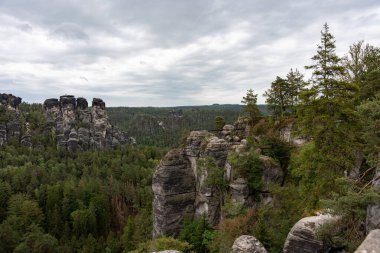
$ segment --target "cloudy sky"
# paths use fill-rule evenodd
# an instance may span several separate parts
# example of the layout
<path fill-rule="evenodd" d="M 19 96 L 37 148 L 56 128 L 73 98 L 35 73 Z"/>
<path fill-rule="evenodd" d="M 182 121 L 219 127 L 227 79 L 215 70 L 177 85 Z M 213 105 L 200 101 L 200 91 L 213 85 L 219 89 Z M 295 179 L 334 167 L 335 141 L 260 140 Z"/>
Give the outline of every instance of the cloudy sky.
<path fill-rule="evenodd" d="M 20 96 L 27 102 L 42 102 L 47 98 L 68 94 L 85 97 L 90 100 L 94 97 L 102 97 L 108 106 L 165 106 L 222 103 L 239 103 L 249 87 L 261 94 L 268 88 L 277 75 L 284 76 L 292 66 L 307 74 L 302 66 L 308 65 L 320 39 L 320 31 L 324 22 L 329 24 L 337 42 L 337 54 L 344 55 L 352 43 L 362 40 L 375 46 L 380 46 L 380 0 L 306 0 L 302 1 L 282 0 L 91 0 L 0 0 L 0 92 L 11 93 Z M 265 102 L 260 94 L 259 102 Z"/>

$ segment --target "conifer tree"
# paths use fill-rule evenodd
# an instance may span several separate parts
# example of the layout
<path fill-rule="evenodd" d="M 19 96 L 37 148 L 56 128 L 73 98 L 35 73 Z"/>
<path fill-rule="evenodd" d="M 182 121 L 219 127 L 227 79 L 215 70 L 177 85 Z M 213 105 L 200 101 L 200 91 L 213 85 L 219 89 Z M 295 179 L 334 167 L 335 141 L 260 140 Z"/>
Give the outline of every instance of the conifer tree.
<path fill-rule="evenodd" d="M 296 69 L 294 72 L 292 68 L 285 79 L 277 76 L 275 81 L 271 83 L 271 88 L 265 92 L 264 96 L 267 98 L 266 101 L 270 111 L 272 111 L 275 116 L 280 116 L 282 117 L 286 114 L 292 114 L 296 112 L 296 108 L 299 103 L 299 93 L 303 90 L 307 83 L 303 79 L 303 75 Z"/>
<path fill-rule="evenodd" d="M 252 125 L 257 122 L 261 114 L 259 109 L 257 105 L 257 94 L 254 94 L 254 91 L 251 89 L 250 88 L 247 92 L 246 96 L 244 96 L 241 102 L 244 104 L 245 104 L 244 109 L 244 111 L 248 113 L 250 121 Z"/>
<path fill-rule="evenodd" d="M 312 70 L 312 88 L 306 89 L 301 93 L 302 105 L 298 113 L 305 132 L 314 142 L 313 158 L 308 163 L 313 164 L 314 169 L 310 167 L 310 171 L 314 171 L 315 175 L 314 180 L 318 180 L 319 189 L 316 194 L 321 195 L 321 191 L 328 192 L 333 189 L 335 177 L 343 176 L 344 172 L 349 170 L 353 167 L 354 159 L 354 155 L 353 148 L 358 145 L 356 141 L 357 135 L 357 117 L 352 103 L 356 90 L 356 86 L 343 80 L 344 67 L 341 64 L 341 59 L 335 54 L 335 43 L 334 36 L 330 34 L 328 25 L 325 24 L 321 33 L 321 43 L 318 47 L 317 54 L 311 58 L 315 64 L 305 67 Z"/>
<path fill-rule="evenodd" d="M 300 98 L 299 97 L 301 92 L 304 90 L 308 83 L 304 81 L 304 75 L 300 73 L 298 69 L 295 69 L 295 71 L 291 68 L 289 73 L 287 75 L 287 79 L 286 77 L 289 92 L 290 100 L 290 108 L 292 113 L 296 113 L 296 109 L 300 102 Z"/>
<path fill-rule="evenodd" d="M 291 101 L 290 95 L 288 91 L 288 84 L 287 80 L 284 79 L 278 76 L 277 76 L 275 81 L 272 82 L 271 87 L 270 89 L 266 91 L 264 95 L 266 98 L 266 102 L 268 105 L 269 110 L 273 112 L 274 115 L 283 117 L 286 111 L 290 105 Z"/>

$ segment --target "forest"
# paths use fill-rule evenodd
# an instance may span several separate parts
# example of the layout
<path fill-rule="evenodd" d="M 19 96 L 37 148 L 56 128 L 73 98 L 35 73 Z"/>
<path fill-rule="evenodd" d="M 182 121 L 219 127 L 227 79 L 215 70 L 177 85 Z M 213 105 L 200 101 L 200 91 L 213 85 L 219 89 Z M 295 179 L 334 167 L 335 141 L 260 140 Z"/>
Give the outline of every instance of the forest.
<path fill-rule="evenodd" d="M 113 124 L 125 130 L 137 139 L 137 144 L 121 146 L 113 149 L 81 151 L 75 152 L 57 148 L 54 137 L 45 135 L 45 123 L 41 105 L 23 103 L 20 107 L 34 132 L 39 133 L 34 141 L 41 144 L 34 148 L 24 147 L 15 141 L 0 147 L 0 252 L 77 252 L 86 253 L 105 252 L 109 253 L 150 252 L 166 249 L 175 249 L 184 252 L 230 252 L 233 241 L 240 235 L 251 234 L 261 241 L 269 252 L 281 252 L 288 232 L 299 219 L 327 210 L 341 217 L 340 221 L 332 227 L 324 227 L 318 232 L 318 236 L 350 252 L 354 251 L 367 235 L 364 228 L 367 205 L 380 203 L 380 189 L 370 186 L 380 166 L 380 48 L 360 41 L 351 45 L 346 55 L 338 56 L 335 51 L 335 39 L 326 23 L 322 29 L 320 42 L 305 71 L 310 71 L 312 78 L 306 81 L 301 70 L 289 68 L 289 73 L 282 77 L 275 77 L 265 94 L 266 106 L 258 106 L 254 89 L 248 91 L 242 99 L 243 105 L 218 105 L 195 107 L 142 108 L 108 108 L 107 112 Z M 222 208 L 225 215 L 218 226 L 211 226 L 206 219 L 187 219 L 178 238 L 166 237 L 152 239 L 152 176 L 161 159 L 170 148 L 180 145 L 190 130 L 208 129 L 221 129 L 220 120 L 225 124 L 232 124 L 240 117 L 251 125 L 247 138 L 250 148 L 246 154 L 228 158 L 249 177 L 250 191 L 255 192 L 261 188 L 260 175 L 254 151 L 260 149 L 280 166 L 286 176 L 282 184 L 269 186 L 273 200 L 270 204 L 255 208 L 234 205 L 227 201 Z M 306 145 L 296 146 L 280 138 L 280 130 L 290 123 L 294 124 L 294 134 L 304 136 L 308 141 Z M 219 189 L 229 188 L 222 179 L 211 183 Z M 6 122 L 5 109 L 0 107 L 0 123 Z M 216 173 L 216 179 L 223 178 L 223 174 Z M 361 163 L 357 166 L 358 155 L 362 157 Z"/>
<path fill-rule="evenodd" d="M 221 105 L 216 104 L 208 106 L 190 106 L 168 107 L 108 107 L 107 112 L 111 122 L 113 124 L 121 129 L 125 130 L 136 139 L 139 144 L 146 145 L 151 145 L 161 147 L 174 147 L 179 145 L 182 137 L 186 136 L 190 131 L 197 130 L 219 130 L 215 124 L 215 118 L 219 116 L 223 118 L 225 124 L 233 124 L 239 116 L 243 115 L 243 109 L 242 105 Z M 258 105 L 263 114 L 267 114 L 266 105 Z"/>

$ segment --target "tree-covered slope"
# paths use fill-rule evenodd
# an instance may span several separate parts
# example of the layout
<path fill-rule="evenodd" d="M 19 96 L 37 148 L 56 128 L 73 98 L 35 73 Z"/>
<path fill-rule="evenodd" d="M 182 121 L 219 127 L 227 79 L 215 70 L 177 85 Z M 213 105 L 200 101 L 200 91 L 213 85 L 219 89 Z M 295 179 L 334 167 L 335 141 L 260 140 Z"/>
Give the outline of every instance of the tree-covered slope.
<path fill-rule="evenodd" d="M 182 135 L 187 132 L 193 130 L 212 130 L 216 128 L 215 122 L 215 118 L 219 116 L 223 117 L 226 124 L 233 124 L 236 120 L 243 112 L 242 105 L 228 104 L 223 105 L 215 104 L 214 105 L 196 106 L 164 107 L 111 107 L 107 108 L 107 113 L 112 124 L 128 132 L 131 136 L 135 137 L 138 144 L 151 145 L 169 147 L 175 146 L 179 144 Z M 264 115 L 266 112 L 266 105 L 259 106 Z"/>

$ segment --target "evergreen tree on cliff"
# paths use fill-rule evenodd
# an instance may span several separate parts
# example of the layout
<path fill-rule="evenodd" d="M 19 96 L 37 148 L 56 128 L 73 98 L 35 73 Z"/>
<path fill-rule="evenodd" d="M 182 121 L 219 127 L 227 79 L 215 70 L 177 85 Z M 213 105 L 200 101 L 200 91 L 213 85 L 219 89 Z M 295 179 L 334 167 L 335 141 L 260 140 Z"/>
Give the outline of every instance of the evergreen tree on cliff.
<path fill-rule="evenodd" d="M 286 114 L 295 114 L 297 105 L 299 104 L 299 93 L 303 90 L 307 83 L 303 79 L 303 75 L 296 69 L 294 72 L 292 68 L 288 74 L 287 73 L 286 79 L 277 76 L 275 81 L 272 81 L 271 88 L 266 91 L 264 95 L 266 98 L 266 102 L 270 111 L 276 116 L 280 116 L 281 118 Z"/>
<path fill-rule="evenodd" d="M 251 89 L 250 88 L 247 92 L 246 96 L 244 96 L 241 102 L 241 103 L 245 104 L 244 109 L 244 111 L 249 115 L 249 119 L 252 126 L 254 124 L 257 122 L 261 115 L 260 111 L 257 105 L 257 94 L 254 94 L 254 91 Z"/>
<path fill-rule="evenodd" d="M 266 102 L 268 105 L 268 109 L 276 116 L 278 116 L 283 117 L 290 104 L 290 99 L 288 91 L 287 93 L 288 84 L 286 80 L 278 76 L 277 76 L 275 81 L 272 82 L 271 87 L 270 89 L 266 91 L 264 95 L 266 98 Z"/>
<path fill-rule="evenodd" d="M 314 145 L 313 157 L 309 157 L 310 161 L 309 172 L 305 171 L 306 174 L 312 171 L 315 176 L 314 180 L 318 180 L 318 189 L 315 194 L 321 194 L 328 192 L 334 184 L 333 180 L 352 168 L 354 159 L 353 154 L 353 149 L 356 145 L 357 122 L 357 118 L 352 101 L 357 90 L 356 86 L 343 80 L 343 75 L 345 70 L 341 63 L 341 59 L 335 54 L 335 42 L 334 37 L 329 31 L 329 26 L 325 23 L 321 35 L 321 44 L 318 45 L 317 53 L 312 58 L 313 64 L 305 67 L 312 70 L 311 87 L 303 92 L 301 94 L 302 105 L 298 113 L 300 120 L 307 135 L 312 138 Z"/>

